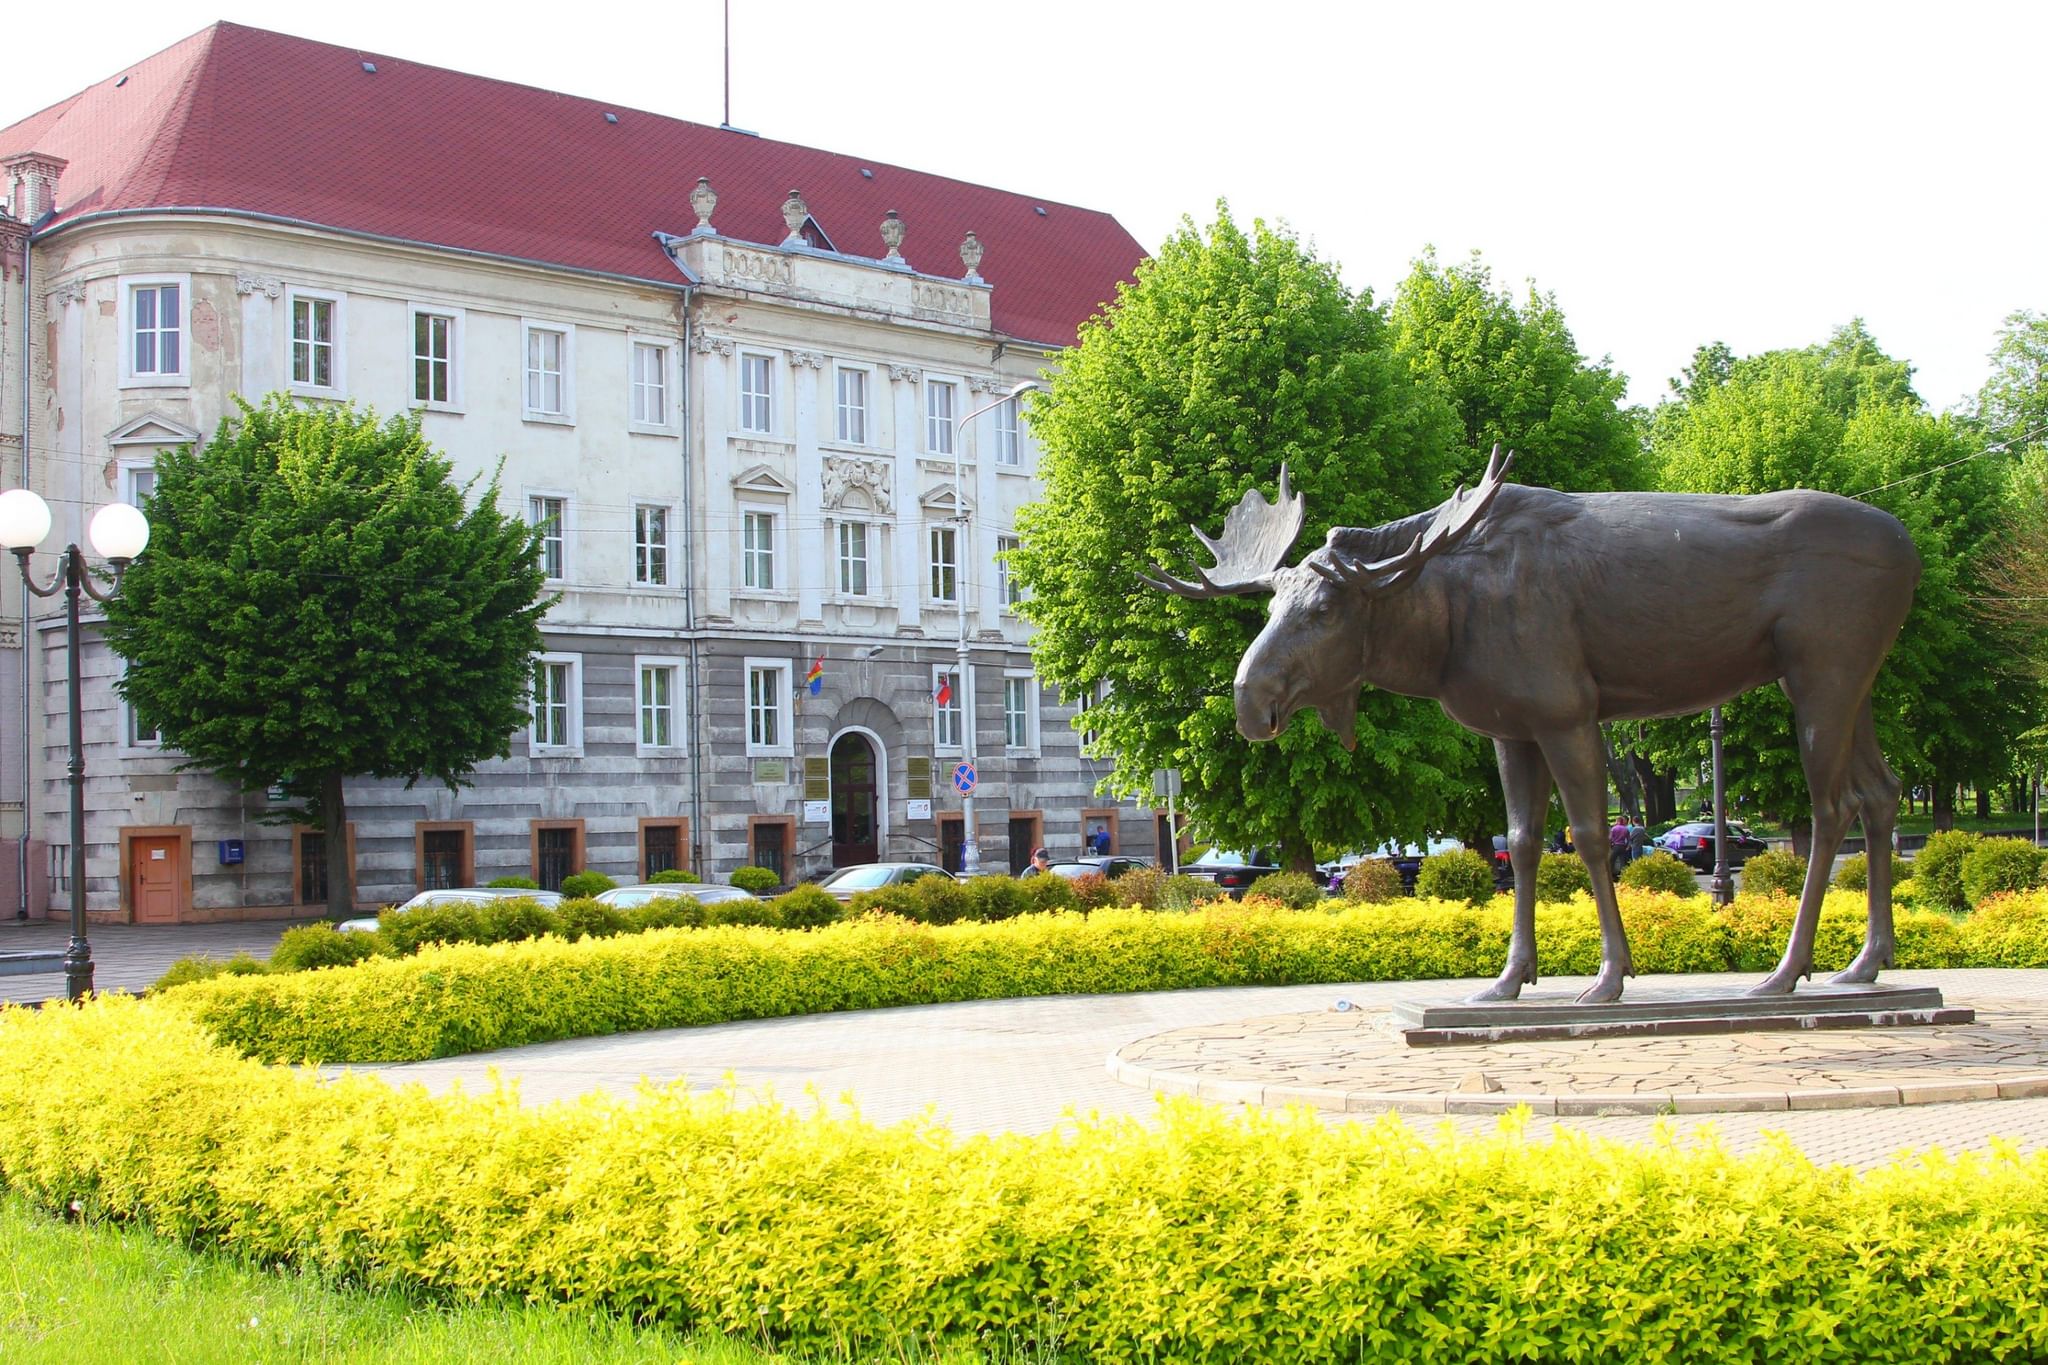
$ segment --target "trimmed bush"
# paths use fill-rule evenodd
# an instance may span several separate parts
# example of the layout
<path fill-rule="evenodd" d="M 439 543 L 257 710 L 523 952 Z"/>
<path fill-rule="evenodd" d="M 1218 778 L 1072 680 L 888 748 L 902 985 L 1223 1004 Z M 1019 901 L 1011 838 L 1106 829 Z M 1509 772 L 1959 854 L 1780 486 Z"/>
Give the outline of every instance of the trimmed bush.
<path fill-rule="evenodd" d="M 1162 886 L 1160 897 L 1161 909 L 1175 911 L 1188 911 L 1213 901 L 1228 899 L 1228 893 L 1212 880 L 1180 873 L 1167 878 Z"/>
<path fill-rule="evenodd" d="M 291 928 L 285 931 L 272 953 L 270 961 L 273 971 L 300 971 L 328 967 L 352 965 L 380 953 L 384 948 L 380 934 L 337 931 L 331 924 L 323 922 Z"/>
<path fill-rule="evenodd" d="M 1742 867 L 1742 885 L 1746 893 L 1763 895 L 1780 894 L 1796 898 L 1801 894 L 1808 867 L 1807 860 L 1789 852 L 1768 851 L 1750 857 Z"/>
<path fill-rule="evenodd" d="M 1019 883 L 1029 900 L 1032 911 L 1042 913 L 1077 910 L 1081 907 L 1071 885 L 1066 879 L 1055 875 L 1041 874 L 1037 876 L 1019 879 Z"/>
<path fill-rule="evenodd" d="M 479 943 L 485 936 L 478 906 L 465 902 L 446 902 L 421 906 L 405 911 L 386 909 L 379 914 L 379 933 L 397 956 L 411 955 L 427 944 Z"/>
<path fill-rule="evenodd" d="M 1701 894 L 1697 881 L 1690 867 L 1670 853 L 1661 850 L 1632 861 L 1624 868 L 1620 885 L 1651 891 L 1667 893 L 1683 899 Z"/>
<path fill-rule="evenodd" d="M 1575 895 L 1591 893 L 1591 879 L 1583 860 L 1576 854 L 1545 852 L 1539 862 L 1536 879 L 1536 901 L 1559 904 L 1570 901 Z"/>
<path fill-rule="evenodd" d="M 572 942 L 582 938 L 606 938 L 626 932 L 628 925 L 624 913 L 617 908 L 587 899 L 565 900 L 553 908 L 562 935 Z M 707 913 L 717 907 L 706 907 Z"/>
<path fill-rule="evenodd" d="M 735 899 L 700 904 L 703 926 L 763 926 L 773 928 L 792 927 L 785 926 L 782 920 L 779 900 L 748 900 Z"/>
<path fill-rule="evenodd" d="M 993 922 L 1010 919 L 1032 911 L 1033 903 L 1023 884 L 1017 878 L 998 876 L 973 878 L 966 883 L 970 904 L 970 917 L 978 921 Z"/>
<path fill-rule="evenodd" d="M 1105 907 L 1114 901 L 1108 878 L 1099 872 L 1088 872 L 1066 879 L 1071 887 L 1078 906 L 1084 910 L 1093 910 Z"/>
<path fill-rule="evenodd" d="M 513 942 L 561 932 L 560 918 L 551 910 L 528 897 L 502 899 L 476 907 L 475 920 L 480 942 Z"/>
<path fill-rule="evenodd" d="M 1112 879 L 1113 903 L 1122 906 L 1158 910 L 1166 876 L 1162 869 L 1155 867 L 1135 867 Z"/>
<path fill-rule="evenodd" d="M 623 908 L 622 913 L 629 933 L 639 933 L 661 928 L 698 927 L 706 923 L 704 904 L 691 895 L 679 894 L 672 897 L 664 896 L 637 906 Z"/>
<path fill-rule="evenodd" d="M 541 889 L 536 881 L 528 877 L 517 875 L 506 875 L 494 879 L 485 884 L 490 888 L 534 890 Z"/>
<path fill-rule="evenodd" d="M 932 875 L 922 877 L 909 885 L 921 910 L 917 918 L 928 924 L 951 924 L 971 918 L 972 902 L 966 884 L 957 879 Z"/>
<path fill-rule="evenodd" d="M 2027 840 L 2016 838 L 1989 838 L 1981 841 L 1965 855 L 1961 867 L 1961 879 L 1964 895 L 1971 906 L 1980 906 L 1993 895 L 2029 890 L 2039 884 L 2045 852 Z"/>
<path fill-rule="evenodd" d="M 845 907 L 827 892 L 812 884 L 804 884 L 777 898 L 773 903 L 774 916 L 783 926 L 794 929 L 808 929 L 839 921 L 846 913 Z M 746 904 L 742 902 L 723 902 L 722 904 Z"/>
<path fill-rule="evenodd" d="M 1346 901 L 1373 904 L 1385 903 L 1403 897 L 1407 892 L 1398 870 L 1390 859 L 1368 858 L 1355 863 L 1345 875 L 1342 885 L 1342 896 Z"/>
<path fill-rule="evenodd" d="M 1486 905 L 1496 893 L 1492 870 L 1487 860 L 1473 850 L 1458 849 L 1427 856 L 1421 861 L 1416 880 L 1415 890 L 1417 897 L 1467 903 L 1476 906 Z"/>
<path fill-rule="evenodd" d="M 1284 871 L 1265 875 L 1255 880 L 1247 894 L 1271 899 L 1291 909 L 1302 910 L 1321 908 L 1328 896 L 1324 882 L 1309 874 Z"/>
<path fill-rule="evenodd" d="M 1981 837 L 1972 831 L 1950 830 L 1931 833 L 1914 860 L 1914 879 L 1916 883 L 1916 899 L 1923 907 L 1958 912 L 1966 911 L 1970 905 L 1962 883 L 1962 865 L 1966 857 L 1981 841 Z"/>
<path fill-rule="evenodd" d="M 701 884 L 702 878 L 696 873 L 687 869 L 673 868 L 658 872 L 647 878 L 648 884 Z"/>
<path fill-rule="evenodd" d="M 574 873 L 564 878 L 560 890 L 565 899 L 582 899 L 595 897 L 605 891 L 614 889 L 618 884 L 614 879 L 602 873 L 587 870 Z"/>
<path fill-rule="evenodd" d="M 176 959 L 149 990 L 155 992 L 198 981 L 208 980 L 224 975 L 240 976 L 265 974 L 271 970 L 270 965 L 243 952 L 225 960 L 204 954 L 193 954 Z"/>
<path fill-rule="evenodd" d="M 849 915 L 880 914 L 894 916 L 913 922 L 921 921 L 923 914 L 923 903 L 913 886 L 898 884 L 855 893 L 848 903 Z"/>
<path fill-rule="evenodd" d="M 780 877 L 770 869 L 754 866 L 744 866 L 734 870 L 728 879 L 730 885 L 757 895 L 774 889 L 782 883 Z"/>
<path fill-rule="evenodd" d="M 1865 892 L 1868 887 L 1868 856 L 1864 852 L 1845 857 L 1835 872 L 1831 884 L 1838 889 Z M 1902 883 L 1911 879 L 1911 864 L 1896 854 L 1891 855 L 1892 881 L 1895 897 Z"/>

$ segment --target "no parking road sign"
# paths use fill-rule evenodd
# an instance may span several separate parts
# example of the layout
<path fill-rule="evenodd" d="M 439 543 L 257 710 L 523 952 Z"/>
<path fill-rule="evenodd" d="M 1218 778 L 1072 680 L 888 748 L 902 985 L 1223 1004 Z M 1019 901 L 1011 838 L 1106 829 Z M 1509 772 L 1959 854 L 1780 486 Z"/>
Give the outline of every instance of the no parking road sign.
<path fill-rule="evenodd" d="M 953 784 L 962 795 L 971 794 L 977 785 L 977 773 L 973 762 L 962 762 L 955 767 L 952 776 Z"/>

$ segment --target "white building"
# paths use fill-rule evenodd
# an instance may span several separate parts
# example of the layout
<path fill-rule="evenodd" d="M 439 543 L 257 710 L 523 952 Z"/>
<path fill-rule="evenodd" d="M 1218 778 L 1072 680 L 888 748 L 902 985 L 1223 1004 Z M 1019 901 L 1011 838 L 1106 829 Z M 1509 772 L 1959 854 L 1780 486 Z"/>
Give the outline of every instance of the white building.
<path fill-rule="evenodd" d="M 593 868 L 624 879 L 676 864 L 719 875 L 750 861 L 796 876 L 838 863 L 958 854 L 963 805 L 948 779 L 972 739 L 981 861 L 1014 866 L 1040 841 L 1073 849 L 1099 823 L 1133 852 L 1156 847 L 1153 813 L 1099 800 L 1064 702 L 1040 684 L 999 556 L 1036 484 L 1036 448 L 1008 392 L 1041 370 L 1141 259 L 1138 245 L 1107 215 L 875 163 L 222 23 L 0 132 L 0 392 L 0 486 L 32 486 L 56 509 L 59 547 L 102 502 L 146 499 L 158 451 L 209 437 L 240 396 L 272 391 L 422 413 L 425 433 L 466 478 L 503 464 L 503 510 L 551 526 L 544 555 L 561 600 L 547 618 L 531 726 L 463 792 L 363 780 L 347 788 L 360 900 L 393 901 L 420 887 Z M 120 661 L 87 634 L 88 904 L 95 917 L 182 920 L 269 913 L 324 900 L 317 835 L 259 823 L 267 804 L 178 765 L 110 689 Z M 0 821 L 0 914 L 67 903 L 68 842 L 63 618 L 0 589 Z"/>

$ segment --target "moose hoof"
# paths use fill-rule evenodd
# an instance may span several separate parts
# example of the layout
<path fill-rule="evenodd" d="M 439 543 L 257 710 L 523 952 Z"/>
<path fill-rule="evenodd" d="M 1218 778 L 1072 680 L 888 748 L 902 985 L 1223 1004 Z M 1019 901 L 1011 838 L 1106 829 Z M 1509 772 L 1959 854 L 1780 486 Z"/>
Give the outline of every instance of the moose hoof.
<path fill-rule="evenodd" d="M 1581 1004 L 1596 1004 L 1611 1003 L 1621 997 L 1627 972 L 1623 966 L 1611 964 L 1603 967 L 1592 986 L 1580 995 L 1577 1002 Z"/>
<path fill-rule="evenodd" d="M 1523 983 L 1535 980 L 1533 965 L 1525 965 L 1511 962 L 1495 983 L 1469 997 L 1466 1003 L 1483 1003 L 1518 1000 Z"/>
<path fill-rule="evenodd" d="M 1799 977 L 1805 973 L 1800 969 L 1781 964 L 1770 976 L 1747 991 L 1746 995 L 1754 997 L 1791 995 L 1794 991 Z"/>
<path fill-rule="evenodd" d="M 1830 984 L 1843 985 L 1871 984 L 1876 981 L 1882 968 L 1891 965 L 1891 953 L 1889 949 L 1877 949 L 1867 943 L 1855 960 L 1844 970 L 1830 978 Z"/>

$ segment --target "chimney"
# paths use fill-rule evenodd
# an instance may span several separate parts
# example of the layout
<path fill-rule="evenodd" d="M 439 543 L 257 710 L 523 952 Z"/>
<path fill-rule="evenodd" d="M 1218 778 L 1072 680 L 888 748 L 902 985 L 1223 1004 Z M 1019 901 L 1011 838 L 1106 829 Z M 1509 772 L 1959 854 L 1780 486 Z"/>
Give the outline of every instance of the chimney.
<path fill-rule="evenodd" d="M 0 175 L 9 186 L 12 214 L 16 219 L 33 226 L 55 208 L 57 181 L 68 163 L 65 159 L 39 152 L 25 152 L 0 157 Z"/>

